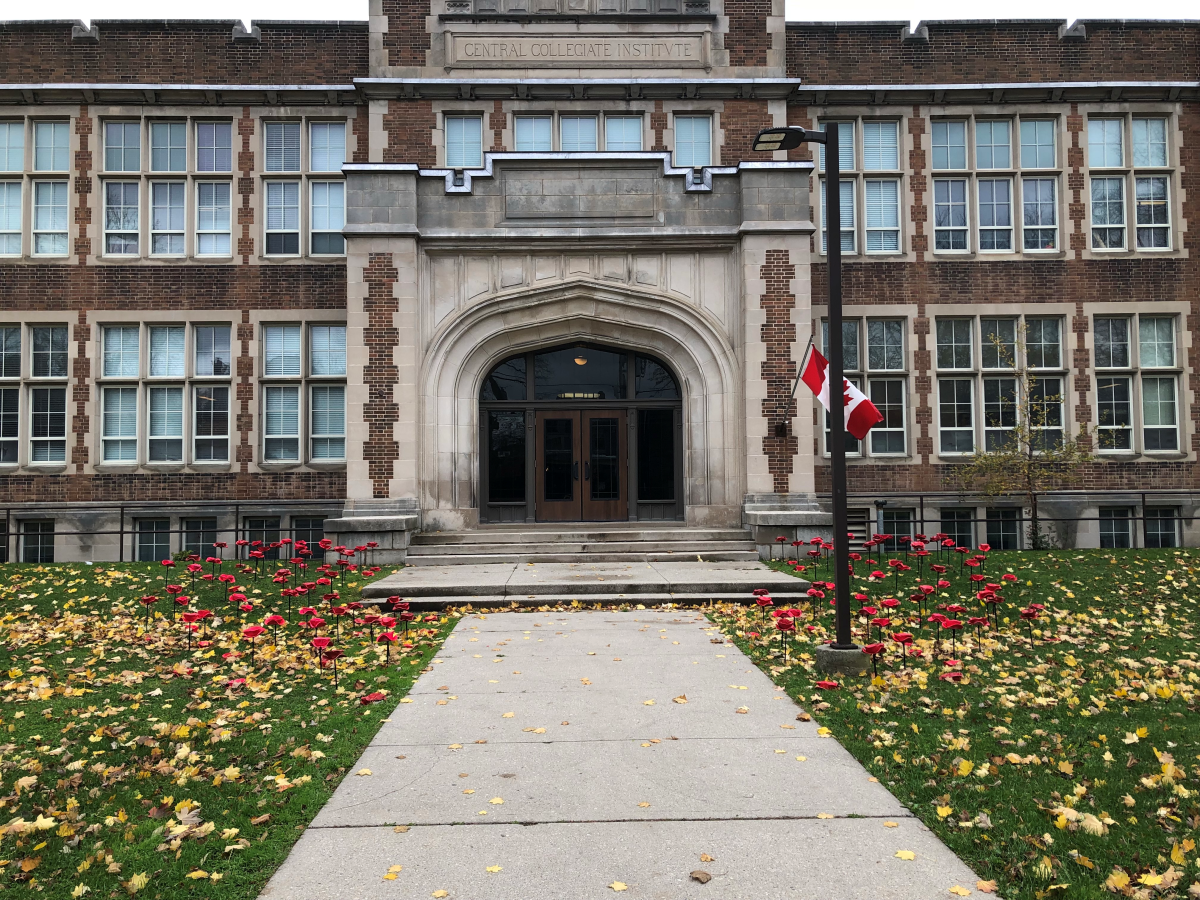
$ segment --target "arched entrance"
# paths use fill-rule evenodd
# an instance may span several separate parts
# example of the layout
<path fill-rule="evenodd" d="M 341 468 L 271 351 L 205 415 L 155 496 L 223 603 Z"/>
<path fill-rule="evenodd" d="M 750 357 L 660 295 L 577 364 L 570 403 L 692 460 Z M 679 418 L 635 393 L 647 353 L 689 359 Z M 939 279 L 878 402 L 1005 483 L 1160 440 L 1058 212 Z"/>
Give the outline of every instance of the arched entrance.
<path fill-rule="evenodd" d="M 479 518 L 484 522 L 569 521 L 646 521 L 683 519 L 682 396 L 679 380 L 663 360 L 638 351 L 582 341 L 513 355 L 494 366 L 483 380 L 479 395 L 481 501 Z"/>

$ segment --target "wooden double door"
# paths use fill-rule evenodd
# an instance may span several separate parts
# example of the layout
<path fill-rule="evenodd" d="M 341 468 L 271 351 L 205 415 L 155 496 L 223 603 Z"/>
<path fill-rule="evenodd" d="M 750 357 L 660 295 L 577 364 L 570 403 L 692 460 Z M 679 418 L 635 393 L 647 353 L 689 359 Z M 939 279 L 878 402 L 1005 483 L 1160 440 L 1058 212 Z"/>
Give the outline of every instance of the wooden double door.
<path fill-rule="evenodd" d="M 541 521 L 603 521 L 629 519 L 628 483 L 627 411 L 623 409 L 597 410 L 545 410 L 536 412 L 535 433 L 535 479 L 537 519 Z"/>

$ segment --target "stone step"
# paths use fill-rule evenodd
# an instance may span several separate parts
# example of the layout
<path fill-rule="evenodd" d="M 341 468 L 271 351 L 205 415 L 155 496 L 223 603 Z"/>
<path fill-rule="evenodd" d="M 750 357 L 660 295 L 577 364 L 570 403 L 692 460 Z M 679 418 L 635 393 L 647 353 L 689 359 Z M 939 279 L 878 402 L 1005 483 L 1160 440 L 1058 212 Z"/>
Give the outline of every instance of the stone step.
<path fill-rule="evenodd" d="M 531 528 L 527 526 L 509 528 L 494 526 L 468 531 L 444 532 L 420 532 L 412 536 L 410 547 L 438 545 L 475 544 L 497 544 L 558 543 L 585 544 L 605 542 L 627 543 L 644 541 L 689 543 L 719 541 L 734 541 L 753 542 L 752 534 L 749 530 L 728 528 L 689 528 L 684 526 L 665 528 L 595 526 L 579 527 L 578 523 L 567 523 L 562 527 L 545 527 Z"/>
<path fill-rule="evenodd" d="M 650 552 L 693 554 L 699 552 L 723 550 L 753 550 L 754 546 L 752 542 L 744 540 L 714 540 L 694 541 L 647 540 L 619 542 L 614 541 L 580 542 L 531 541 L 518 544 L 489 542 L 442 544 L 422 544 L 410 546 L 409 551 L 411 555 L 504 554 L 556 553 L 561 554 L 603 552 L 609 553 Z"/>
<path fill-rule="evenodd" d="M 755 549 L 711 549 L 697 550 L 693 547 L 678 551 L 641 549 L 635 549 L 636 545 L 621 551 L 586 549 L 553 550 L 549 547 L 514 550 L 499 553 L 475 552 L 465 549 L 452 553 L 433 552 L 414 553 L 411 547 L 406 558 L 406 565 L 414 567 L 456 565 L 471 565 L 505 563 L 561 563 L 690 561 L 749 561 L 758 559 L 759 555 Z"/>
<path fill-rule="evenodd" d="M 438 610 L 453 606 L 470 606 L 477 608 L 539 607 L 544 605 L 569 604 L 577 603 L 587 606 L 595 604 L 632 604 L 649 607 L 667 604 L 690 607 L 707 606 L 713 603 L 754 603 L 754 596 L 744 592 L 699 594 L 658 593 L 625 594 L 621 593 L 577 594 L 493 595 L 469 595 L 426 597 L 406 597 L 413 611 Z M 808 597 L 802 594 L 790 594 L 772 593 L 776 607 L 794 606 L 805 610 L 805 622 L 809 621 Z M 366 605 L 381 605 L 386 597 L 363 597 Z"/>

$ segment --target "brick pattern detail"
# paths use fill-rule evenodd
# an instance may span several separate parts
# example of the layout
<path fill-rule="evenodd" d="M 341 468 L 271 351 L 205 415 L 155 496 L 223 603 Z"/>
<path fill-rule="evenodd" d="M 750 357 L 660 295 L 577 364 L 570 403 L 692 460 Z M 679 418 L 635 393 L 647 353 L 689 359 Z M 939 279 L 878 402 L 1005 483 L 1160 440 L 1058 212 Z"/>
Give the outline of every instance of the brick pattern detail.
<path fill-rule="evenodd" d="M 383 36 L 383 47 L 388 53 L 388 66 L 422 66 L 426 65 L 431 38 L 426 29 L 426 17 L 430 15 L 431 7 L 429 0 L 382 0 L 382 11 L 388 20 L 388 30 Z"/>
<path fill-rule="evenodd" d="M 432 107 L 432 101 L 426 100 L 405 101 L 389 100 L 388 111 L 383 118 L 383 125 L 388 137 L 387 145 L 383 149 L 383 161 L 387 163 L 414 163 L 423 167 L 432 167 L 436 165 L 436 149 L 432 142 L 432 135 L 437 119 Z"/>
<path fill-rule="evenodd" d="M 256 23 L 261 31 L 261 42 L 233 41 L 231 21 L 129 21 L 103 20 L 98 43 L 71 40 L 72 21 L 0 23 L 0 83 L 82 83 L 291 84 L 346 84 L 368 72 L 368 31 L 366 22 Z"/>
<path fill-rule="evenodd" d="M 929 188 L 926 172 L 927 164 L 926 152 L 923 146 L 923 136 L 926 132 L 926 120 L 921 116 L 920 107 L 914 106 L 908 122 L 908 131 L 914 145 L 909 155 L 909 164 L 913 171 L 911 182 L 912 199 L 910 210 L 910 219 L 912 223 L 912 245 L 918 264 L 924 262 L 925 254 L 929 249 L 928 236 L 925 232 L 925 224 L 928 219 L 928 207 L 923 200 Z"/>
<path fill-rule="evenodd" d="M 729 65 L 734 66 L 765 66 L 767 62 L 767 53 L 772 43 L 772 37 L 767 31 L 767 20 L 771 13 L 772 0 L 737 0 L 726 5 L 725 10 L 728 16 L 728 31 L 724 37 L 724 46 L 729 54 Z"/>
<path fill-rule="evenodd" d="M 796 408 L 791 399 L 791 388 L 796 375 L 796 363 L 792 358 L 792 347 L 796 340 L 796 328 L 791 318 L 795 303 L 792 285 L 796 272 L 788 250 L 767 250 L 765 263 L 759 268 L 766 290 L 760 297 L 760 306 L 765 312 L 765 322 L 760 330 L 760 340 L 766 349 L 766 358 L 761 367 L 761 379 L 767 383 L 767 396 L 762 403 L 762 416 L 767 422 L 768 430 L 762 445 L 772 479 L 774 493 L 789 492 L 789 477 L 793 470 L 793 458 L 798 450 L 798 442 L 790 427 Z"/>
<path fill-rule="evenodd" d="M 72 449 L 72 459 L 76 473 L 82 473 L 88 461 L 89 451 L 86 436 L 90 430 L 90 420 L 87 414 L 87 404 L 90 398 L 91 361 L 87 354 L 87 344 L 91 336 L 91 328 L 87 321 L 87 310 L 81 308 L 78 312 L 77 322 L 74 327 L 74 339 L 76 343 L 76 353 L 72 366 L 72 372 L 74 383 L 72 389 L 72 400 L 76 406 L 71 429 L 76 439 L 75 445 Z"/>
<path fill-rule="evenodd" d="M 1087 39 L 1082 42 L 1059 41 L 1057 20 L 1000 22 L 988 21 L 939 23 L 929 26 L 930 41 L 900 41 L 897 23 L 800 23 L 787 25 L 787 65 L 789 77 L 803 78 L 806 84 L 873 84 L 991 83 L 1122 80 L 1153 81 L 1165 78 L 1200 81 L 1200 29 L 1187 22 L 1086 21 Z"/>
<path fill-rule="evenodd" d="M 248 264 L 250 258 L 254 253 L 254 240 L 252 232 L 254 221 L 254 209 L 252 205 L 252 198 L 255 192 L 254 163 L 255 154 L 252 148 L 252 141 L 255 131 L 255 122 L 249 106 L 243 108 L 242 116 L 237 122 L 237 131 L 243 141 L 237 157 L 237 169 L 240 173 L 236 187 L 241 200 L 241 205 L 237 212 L 237 220 L 242 230 L 241 236 L 237 241 L 237 253 L 241 255 L 243 265 Z"/>
<path fill-rule="evenodd" d="M 761 161 L 768 157 L 752 152 L 753 141 L 758 131 L 774 124 L 768 110 L 766 100 L 726 100 L 724 106 L 720 121 L 725 140 L 720 148 L 720 164 L 725 165 L 735 165 L 742 161 Z"/>
<path fill-rule="evenodd" d="M 368 464 L 368 474 L 372 482 L 373 498 L 387 498 L 395 462 L 399 457 L 398 444 L 394 436 L 394 427 L 399 418 L 398 405 L 394 400 L 394 389 L 399 374 L 393 355 L 400 339 L 393 319 L 399 308 L 393 287 L 399 276 L 390 253 L 371 253 L 363 275 L 368 291 L 363 307 L 369 321 L 363 333 L 368 360 L 364 368 L 364 380 L 369 396 L 363 412 L 368 426 L 368 438 L 364 445 L 364 457 Z"/>
<path fill-rule="evenodd" d="M 787 125 L 792 126 L 797 126 L 809 129 L 814 129 L 816 124 L 814 121 L 812 111 L 807 107 L 790 103 L 787 109 Z M 812 145 L 805 143 L 787 152 L 788 161 L 802 161 L 814 159 Z M 810 185 L 810 192 L 814 190 Z"/>
<path fill-rule="evenodd" d="M 490 149 L 494 152 L 504 152 L 503 133 L 508 119 L 503 109 L 503 102 L 498 99 L 494 101 L 493 110 L 489 115 L 488 126 L 493 132 L 493 141 Z"/>
<path fill-rule="evenodd" d="M 667 151 L 664 134 L 668 126 L 668 117 L 661 100 L 656 100 L 650 116 L 650 126 L 654 136 L 654 143 L 650 150 L 657 152 Z"/>
<path fill-rule="evenodd" d="M 1071 144 L 1066 149 L 1066 188 L 1069 197 L 1068 210 L 1068 219 L 1072 225 L 1070 231 L 1063 229 L 1067 242 L 1067 247 L 1075 260 L 1082 260 L 1087 238 L 1085 224 L 1086 207 L 1084 201 L 1085 186 L 1083 173 L 1084 155 L 1081 143 L 1081 134 L 1084 129 L 1084 118 L 1080 115 L 1078 104 L 1072 104 L 1065 123 Z"/>
<path fill-rule="evenodd" d="M 343 471 L 242 474 L 231 473 L 113 474 L 78 475 L 17 474 L 0 476 L 0 488 L 10 503 L 112 503 L 126 501 L 165 503 L 220 499 L 232 502 L 244 500 L 328 500 L 339 507 L 346 495 L 346 477 Z"/>
<path fill-rule="evenodd" d="M 92 221 L 92 212 L 90 201 L 94 181 L 90 173 L 93 167 L 93 156 L 90 147 L 90 138 L 93 132 L 93 119 L 88 115 L 88 104 L 81 104 L 78 116 L 75 121 L 75 132 L 78 137 L 79 147 L 75 154 L 75 171 L 74 188 L 78 198 L 74 218 L 78 231 L 74 245 L 74 249 L 79 265 L 85 265 L 91 250 L 91 241 L 88 235 L 88 229 Z"/>
<path fill-rule="evenodd" d="M 351 157 L 351 163 L 369 163 L 369 111 L 367 105 L 359 105 L 356 109 L 354 118 L 350 119 L 351 132 L 355 139 L 355 149 Z"/>
<path fill-rule="evenodd" d="M 1092 412 L 1088 400 L 1090 385 L 1089 373 L 1090 365 L 1090 352 L 1085 345 L 1085 336 L 1089 330 L 1089 318 L 1085 315 L 1084 304 L 1077 301 L 1075 314 L 1070 321 L 1070 331 L 1075 337 L 1075 347 L 1070 357 L 1071 363 L 1076 370 L 1075 381 L 1078 401 L 1074 411 L 1074 421 L 1084 426 L 1092 422 Z M 1063 398 L 1065 407 L 1069 399 L 1069 388 L 1064 386 Z M 1063 345 L 1070 350 L 1070 339 L 1067 335 Z M 1085 442 L 1090 445 L 1092 443 L 1090 434 Z"/>
<path fill-rule="evenodd" d="M 254 359 L 250 347 L 254 334 L 254 329 L 250 319 L 250 309 L 242 309 L 241 320 L 237 327 L 236 339 L 240 344 L 240 352 L 236 362 L 235 376 L 237 380 L 235 391 L 238 409 L 235 419 L 235 429 L 238 433 L 238 445 L 235 452 L 235 459 L 242 474 L 248 473 L 250 463 L 253 459 L 253 448 L 250 441 L 250 435 L 254 426 Z"/>

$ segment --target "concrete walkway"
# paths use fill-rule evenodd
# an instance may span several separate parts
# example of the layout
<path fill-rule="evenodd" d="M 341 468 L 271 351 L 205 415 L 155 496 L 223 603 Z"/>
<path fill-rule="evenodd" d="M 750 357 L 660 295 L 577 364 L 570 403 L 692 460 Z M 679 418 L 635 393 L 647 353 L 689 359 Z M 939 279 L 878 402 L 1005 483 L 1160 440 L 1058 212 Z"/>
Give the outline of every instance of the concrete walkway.
<path fill-rule="evenodd" d="M 953 897 L 948 888 L 959 884 L 975 893 L 975 875 L 834 740 L 818 736 L 816 723 L 797 721 L 798 708 L 696 612 L 637 612 L 503 613 L 463 619 L 435 662 L 383 726 L 354 769 L 370 768 L 371 776 L 348 776 L 262 893 L 263 900 L 302 900 L 446 897 L 450 900 L 526 900 L 612 897 L 617 883 L 627 898 L 797 898 L 817 900 L 922 900 Z M 697 869 L 713 876 L 705 885 L 689 877 Z M 916 853 L 911 862 L 895 857 L 900 849 Z"/>

